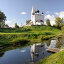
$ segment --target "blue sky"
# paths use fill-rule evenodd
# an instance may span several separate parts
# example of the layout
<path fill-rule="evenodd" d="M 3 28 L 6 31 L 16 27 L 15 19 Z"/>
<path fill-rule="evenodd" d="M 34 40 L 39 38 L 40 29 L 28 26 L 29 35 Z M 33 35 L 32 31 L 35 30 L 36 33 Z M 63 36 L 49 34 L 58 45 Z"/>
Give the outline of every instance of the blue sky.
<path fill-rule="evenodd" d="M 62 18 L 63 17 L 64 19 L 64 0 L 0 0 L 0 10 L 4 12 L 7 17 L 7 21 L 6 22 L 9 26 L 13 26 L 15 24 L 13 23 L 18 23 L 18 25 L 20 25 L 22 24 L 20 23 L 25 24 L 26 20 L 29 20 L 30 18 L 30 17 L 32 6 L 35 6 L 33 7 L 40 10 L 40 12 L 43 12 L 45 16 L 45 18 L 49 18 L 51 21 L 51 23 L 54 23 L 55 16 L 58 16 Z"/>

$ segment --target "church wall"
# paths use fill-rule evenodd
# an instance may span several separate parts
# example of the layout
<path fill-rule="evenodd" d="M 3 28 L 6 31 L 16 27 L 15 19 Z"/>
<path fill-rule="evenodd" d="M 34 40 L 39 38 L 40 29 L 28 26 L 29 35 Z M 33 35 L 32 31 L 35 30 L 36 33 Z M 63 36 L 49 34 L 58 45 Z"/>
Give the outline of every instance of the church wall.
<path fill-rule="evenodd" d="M 43 25 L 45 23 L 41 22 L 36 22 L 36 25 Z"/>
<path fill-rule="evenodd" d="M 38 20 L 43 20 L 44 22 L 44 15 L 43 14 L 35 13 L 36 9 L 35 11 L 34 7 L 32 7 L 31 16 L 31 22 L 33 22 L 33 25 L 36 25 L 36 22 Z M 37 24 L 41 25 L 40 24 L 42 25 L 43 22 L 37 22 Z"/>
<path fill-rule="evenodd" d="M 35 26 L 35 15 L 32 15 L 31 18 L 31 20 Z"/>
<path fill-rule="evenodd" d="M 35 21 L 39 20 L 43 20 L 44 22 L 44 15 L 39 14 L 35 14 Z"/>

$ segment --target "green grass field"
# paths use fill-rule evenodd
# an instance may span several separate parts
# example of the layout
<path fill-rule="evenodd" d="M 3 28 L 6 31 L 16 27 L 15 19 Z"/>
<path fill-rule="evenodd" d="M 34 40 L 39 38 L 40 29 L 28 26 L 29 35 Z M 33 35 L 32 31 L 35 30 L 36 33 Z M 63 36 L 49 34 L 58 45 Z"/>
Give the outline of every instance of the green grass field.
<path fill-rule="evenodd" d="M 29 42 L 39 42 L 43 40 L 47 40 L 47 39 L 50 39 L 51 37 L 56 36 L 61 33 L 61 30 L 59 30 L 60 29 L 54 28 L 54 27 L 49 27 L 49 26 L 27 26 L 28 27 L 18 28 L 18 29 L 9 29 L 9 28 L 8 29 L 2 28 L 0 29 L 0 46 L 7 45 L 7 44 L 13 44 L 13 42 L 16 42 L 17 41 L 19 43 L 19 42 L 22 42 L 22 40 L 25 40 L 26 41 L 28 40 Z M 15 40 L 17 40 L 15 41 Z M 20 39 L 20 40 L 19 39 Z M 24 44 L 24 43 L 23 44 Z"/>
<path fill-rule="evenodd" d="M 10 29 L 12 28 L 8 29 L 10 28 L 5 29 L 5 28 L 0 29 L 0 46 L 3 47 L 1 46 L 6 47 L 4 46 L 9 47 L 9 45 L 12 46 L 10 45 L 16 46 L 17 45 L 21 45 L 22 46 L 27 44 L 28 45 L 38 42 L 40 42 L 44 40 L 47 40 L 55 36 L 57 36 L 62 33 L 62 31 L 56 28 L 47 26 L 26 26 L 26 27 L 15 29 Z M 59 52 L 48 57 L 40 61 L 38 64 L 64 64 L 64 56 L 63 58 L 64 54 L 64 51 L 60 51 L 62 52 Z"/>
<path fill-rule="evenodd" d="M 64 49 L 63 51 L 53 54 L 46 58 L 40 61 L 38 64 L 64 64 Z"/>

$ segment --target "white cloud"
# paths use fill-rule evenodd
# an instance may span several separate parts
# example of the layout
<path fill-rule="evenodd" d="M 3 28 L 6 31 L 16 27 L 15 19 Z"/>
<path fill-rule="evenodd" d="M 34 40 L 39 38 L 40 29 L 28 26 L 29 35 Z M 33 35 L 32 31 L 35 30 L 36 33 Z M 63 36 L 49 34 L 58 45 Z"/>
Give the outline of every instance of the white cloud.
<path fill-rule="evenodd" d="M 9 24 L 13 21 L 9 20 L 8 20 L 4 23 Z"/>
<path fill-rule="evenodd" d="M 49 11 L 46 11 L 46 14 L 49 14 Z"/>
<path fill-rule="evenodd" d="M 13 20 L 9 20 L 5 21 L 5 24 L 7 24 L 11 27 L 13 27 L 15 22 L 14 20 L 16 19 L 11 19 Z"/>
<path fill-rule="evenodd" d="M 27 50 L 22 50 L 20 51 L 24 53 L 26 51 Z"/>
<path fill-rule="evenodd" d="M 4 24 L 7 24 L 11 27 L 13 27 L 12 20 L 8 20 L 4 22 L 6 23 Z"/>
<path fill-rule="evenodd" d="M 55 23 L 55 19 L 54 15 L 47 14 L 45 17 L 45 19 L 50 19 L 51 26 L 52 25 L 56 24 Z"/>
<path fill-rule="evenodd" d="M 21 26 L 21 20 L 20 19 L 12 18 L 14 19 L 10 19 L 6 21 L 5 20 L 5 24 L 7 24 L 11 27 L 14 27 L 15 22 L 16 23 L 20 26 Z M 19 23 L 19 21 L 20 21 L 20 22 Z"/>
<path fill-rule="evenodd" d="M 54 14 L 58 16 L 59 13 L 58 12 L 54 12 Z"/>
<path fill-rule="evenodd" d="M 25 12 L 21 12 L 22 15 L 28 14 Z"/>
<path fill-rule="evenodd" d="M 62 12 L 55 12 L 54 14 L 61 18 L 64 18 L 64 11 L 60 11 Z"/>

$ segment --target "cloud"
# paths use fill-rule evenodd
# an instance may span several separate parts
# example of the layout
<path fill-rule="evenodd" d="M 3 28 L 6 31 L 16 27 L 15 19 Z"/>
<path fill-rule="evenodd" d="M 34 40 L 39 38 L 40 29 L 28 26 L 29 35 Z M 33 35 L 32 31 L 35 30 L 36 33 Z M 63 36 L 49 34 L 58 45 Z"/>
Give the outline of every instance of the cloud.
<path fill-rule="evenodd" d="M 21 26 L 21 20 L 19 19 L 14 18 L 12 19 L 7 19 L 9 20 L 5 21 L 5 24 L 7 24 L 11 27 L 14 27 L 15 22 L 16 23 L 20 26 Z M 19 21 L 20 21 L 20 22 L 19 23 Z"/>
<path fill-rule="evenodd" d="M 10 27 L 14 27 L 15 19 L 11 19 L 13 20 L 9 20 L 5 21 L 5 24 L 8 24 Z"/>
<path fill-rule="evenodd" d="M 28 14 L 25 12 L 21 12 L 22 15 Z"/>
<path fill-rule="evenodd" d="M 24 53 L 26 51 L 27 50 L 22 50 L 20 51 Z"/>
<path fill-rule="evenodd" d="M 9 24 L 13 21 L 9 20 L 8 20 L 4 23 Z"/>
<path fill-rule="evenodd" d="M 62 12 L 55 12 L 54 14 L 61 18 L 64 18 L 64 11 L 60 11 Z"/>
<path fill-rule="evenodd" d="M 55 23 L 55 16 L 53 15 L 47 14 L 45 17 L 45 19 L 50 19 L 51 26 L 52 25 L 56 24 Z"/>
<path fill-rule="evenodd" d="M 49 14 L 49 11 L 46 11 L 46 14 Z"/>
<path fill-rule="evenodd" d="M 13 27 L 13 25 L 12 20 L 9 20 L 5 21 L 5 24 L 7 24 L 11 27 Z"/>

